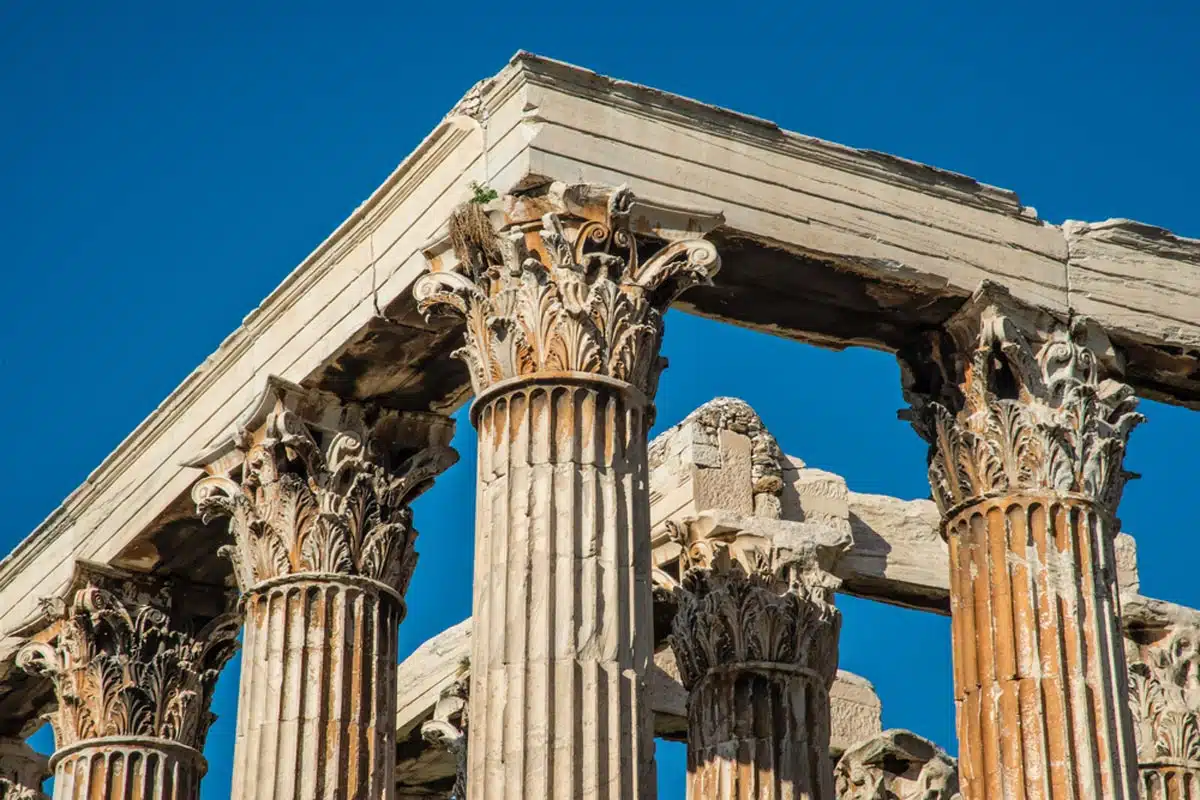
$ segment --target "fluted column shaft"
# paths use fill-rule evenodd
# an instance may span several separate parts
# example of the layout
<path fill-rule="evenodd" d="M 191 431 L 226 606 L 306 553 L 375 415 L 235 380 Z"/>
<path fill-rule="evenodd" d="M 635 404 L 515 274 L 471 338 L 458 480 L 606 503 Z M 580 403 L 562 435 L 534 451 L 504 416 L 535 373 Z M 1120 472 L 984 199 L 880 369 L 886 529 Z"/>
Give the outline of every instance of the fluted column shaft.
<path fill-rule="evenodd" d="M 944 523 L 949 542 L 952 628 L 962 787 L 966 798 L 1132 798 L 1130 775 L 1136 759 L 1128 725 L 1121 720 L 1127 714 L 1126 668 L 1119 620 L 1112 519 L 1088 501 L 1056 496 L 1011 495 L 972 504 L 952 514 Z"/>
<path fill-rule="evenodd" d="M 952 630 L 962 793 L 965 800 L 1047 800 L 1095 798 L 1130 800 L 1138 796 L 1137 768 L 1117 586 L 1113 538 L 1119 529 L 1115 514 L 1127 476 L 1122 464 L 1129 434 L 1142 420 L 1132 388 L 1120 381 L 1124 362 L 1101 328 L 1080 315 L 1061 321 L 1020 303 L 999 287 L 987 283 L 926 343 L 930 350 L 906 362 L 906 393 L 914 402 L 916 428 L 930 443 L 929 478 L 949 547 Z"/>
<path fill-rule="evenodd" d="M 1164 759 L 1154 762 L 1144 762 L 1140 764 L 1140 781 L 1143 800 L 1197 800 L 1200 796 L 1200 766 L 1196 762 L 1179 759 Z"/>
<path fill-rule="evenodd" d="M 240 688 L 233 793 L 233 799 L 256 798 L 391 798 L 394 791 L 397 636 L 403 605 L 394 590 L 368 579 L 329 574 L 296 576 L 265 582 L 245 596 L 244 654 Z"/>
<path fill-rule="evenodd" d="M 659 589 L 676 601 L 670 641 L 682 683 L 688 690 L 688 799 L 697 800 L 834 800 L 835 782 L 829 752 L 831 729 L 830 688 L 836 676 L 841 618 L 832 596 L 839 582 L 828 570 L 850 541 L 849 535 L 808 533 L 776 543 L 722 526 L 714 528 L 699 519 L 666 525 L 681 552 L 676 579 L 667 567 L 658 573 Z"/>
<path fill-rule="evenodd" d="M 652 650 L 647 439 L 654 394 L 662 367 L 663 313 L 682 290 L 709 281 L 721 264 L 714 245 L 695 237 L 719 223 L 719 217 L 638 201 L 628 189 L 554 183 L 507 195 L 494 204 L 462 203 L 450 215 L 447 241 L 427 250 L 432 270 L 413 285 L 418 309 L 429 318 L 446 315 L 463 323 L 463 346 L 454 353 L 465 362 L 476 398 L 471 417 L 479 435 L 473 638 L 468 742 L 468 795 L 472 800 L 654 798 L 653 728 L 642 689 Z M 651 233 L 665 244 L 649 257 L 637 234 Z"/>
<path fill-rule="evenodd" d="M 651 607 L 645 401 L 638 390 L 614 380 L 566 375 L 556 380 L 524 381 L 481 397 L 472 411 L 479 435 L 477 514 L 469 744 L 470 800 L 570 798 L 651 798 L 655 796 L 652 729 L 644 696 L 644 676 L 651 657 Z"/>
<path fill-rule="evenodd" d="M 398 627 L 405 614 L 404 596 L 417 560 L 410 502 L 458 457 L 448 446 L 454 424 L 437 414 L 393 411 L 345 403 L 333 396 L 271 378 L 255 412 L 228 440 L 193 463 L 210 472 L 192 490 L 201 518 L 227 517 L 234 544 L 221 551 L 231 559 L 242 595 L 245 623 L 232 800 L 391 800 L 395 793 L 395 711 Z"/>
<path fill-rule="evenodd" d="M 833 798 L 833 776 L 829 753 L 830 699 L 823 677 L 810 671 L 769 664 L 733 664 L 724 669 L 710 671 L 691 691 L 688 706 L 688 800 L 813 800 Z"/>
<path fill-rule="evenodd" d="M 107 737 L 85 741 L 57 752 L 53 759 L 55 800 L 197 800 L 201 778 L 207 769 L 206 761 L 199 752 L 187 746 L 167 740 L 145 737 Z"/>

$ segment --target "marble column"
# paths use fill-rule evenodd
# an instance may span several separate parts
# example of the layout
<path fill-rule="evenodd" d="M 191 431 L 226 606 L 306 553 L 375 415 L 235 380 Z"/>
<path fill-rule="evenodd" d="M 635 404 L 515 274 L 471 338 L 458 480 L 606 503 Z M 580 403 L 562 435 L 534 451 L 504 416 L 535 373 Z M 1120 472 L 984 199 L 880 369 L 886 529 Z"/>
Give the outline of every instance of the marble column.
<path fill-rule="evenodd" d="M 43 613 L 18 632 L 32 639 L 19 651 L 17 664 L 30 673 L 45 675 L 52 681 L 58 705 L 50 715 L 57 748 L 50 762 L 55 781 L 54 800 L 196 800 L 207 765 L 201 751 L 213 716 L 208 708 L 219 672 L 235 650 L 240 620 L 223 589 L 190 586 L 80 561 L 65 597 L 45 600 Z"/>
<path fill-rule="evenodd" d="M 233 544 L 223 549 L 231 559 L 242 596 L 245 624 L 232 797 L 236 800 L 390 798 L 394 795 L 397 629 L 405 614 L 404 595 L 417 560 L 410 502 L 457 458 L 448 445 L 454 429 L 450 420 L 437 414 L 392 412 L 339 402 L 335 397 L 272 378 L 257 408 L 232 437 L 193 463 L 211 473 L 196 484 L 192 495 L 204 520 L 227 516 Z"/>
<path fill-rule="evenodd" d="M 677 604 L 670 640 L 683 685 L 688 691 L 688 800 L 833 800 L 835 787 L 830 752 L 831 709 L 829 691 L 836 676 L 841 615 L 833 603 L 833 591 L 840 583 L 828 570 L 833 560 L 849 543 L 848 536 L 780 545 L 737 531 L 708 530 L 701 524 L 667 524 L 677 532 L 682 554 L 678 583 L 659 576 L 659 586 L 673 582 L 671 596 Z"/>
<path fill-rule="evenodd" d="M 930 482 L 949 547 L 953 650 L 962 791 L 966 800 L 1009 798 L 1137 798 L 1137 761 L 1128 702 L 1126 662 L 1121 635 L 1113 538 L 1120 529 L 1114 515 L 1127 475 L 1121 466 L 1129 433 L 1141 420 L 1131 388 L 1119 381 L 1122 360 L 1102 331 L 1082 317 L 1063 323 L 1018 303 L 1000 288 L 987 283 L 906 366 L 906 388 L 917 429 L 930 441 Z"/>
<path fill-rule="evenodd" d="M 1139 765 L 1140 781 L 1144 800 L 1200 800 L 1200 628 L 1194 623 L 1181 622 L 1162 628 L 1142 628 L 1127 632 L 1126 644 L 1129 661 L 1129 687 Z"/>
<path fill-rule="evenodd" d="M 31 748 L 22 738 L 0 737 L 0 800 L 45 800 L 46 796 L 41 790 L 41 785 L 49 775 L 48 759 Z"/>
<path fill-rule="evenodd" d="M 466 362 L 476 396 L 470 415 L 479 435 L 468 781 L 470 800 L 524 800 L 655 797 L 653 733 L 643 682 L 652 654 L 647 445 L 666 306 L 687 287 L 708 281 L 720 264 L 714 246 L 694 236 L 719 222 L 638 200 L 625 190 L 555 184 L 505 199 L 488 209 L 471 203 L 458 208 L 449 226 L 453 252 L 440 255 L 414 289 L 420 307 L 428 316 L 445 312 L 465 322 L 465 345 L 458 353 Z M 667 243 L 643 261 L 632 222 L 640 232 Z"/>

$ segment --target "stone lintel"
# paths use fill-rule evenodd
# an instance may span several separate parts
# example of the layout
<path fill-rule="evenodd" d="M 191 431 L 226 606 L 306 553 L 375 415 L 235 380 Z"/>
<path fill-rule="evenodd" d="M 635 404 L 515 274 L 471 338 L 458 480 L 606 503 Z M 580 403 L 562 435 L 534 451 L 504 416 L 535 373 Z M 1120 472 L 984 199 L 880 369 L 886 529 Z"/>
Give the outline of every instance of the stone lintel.
<path fill-rule="evenodd" d="M 357 400 L 408 408 L 456 409 L 467 397 L 467 374 L 450 355 L 454 345 L 448 325 L 429 325 L 412 311 L 412 283 L 428 265 L 422 251 L 455 204 L 470 197 L 470 182 L 482 181 L 501 193 L 560 181 L 629 184 L 637 193 L 683 207 L 719 208 L 725 220 L 713 233 L 727 266 L 713 286 L 695 289 L 676 306 L 709 317 L 832 348 L 861 345 L 897 351 L 946 320 L 985 276 L 1001 281 L 1017 296 L 1053 313 L 1065 313 L 1068 284 L 1073 307 L 1099 321 L 1128 356 L 1128 380 L 1142 396 L 1200 408 L 1200 242 L 1129 220 L 1048 225 L 1015 194 L 932 166 L 788 132 L 776 124 L 523 52 L 470 93 L 487 132 L 458 111 L 442 122 L 242 322 L 0 565 L 0 630 L 30 616 L 38 598 L 62 590 L 76 557 L 108 562 L 152 533 L 162 516 L 185 502 L 194 475 L 179 458 L 206 448 L 238 420 L 268 373 Z M 3 674 L 0 687 L 2 716 L 13 720 L 27 704 L 23 689 Z M 16 641 L 0 640 L 0 672 L 11 660 Z"/>

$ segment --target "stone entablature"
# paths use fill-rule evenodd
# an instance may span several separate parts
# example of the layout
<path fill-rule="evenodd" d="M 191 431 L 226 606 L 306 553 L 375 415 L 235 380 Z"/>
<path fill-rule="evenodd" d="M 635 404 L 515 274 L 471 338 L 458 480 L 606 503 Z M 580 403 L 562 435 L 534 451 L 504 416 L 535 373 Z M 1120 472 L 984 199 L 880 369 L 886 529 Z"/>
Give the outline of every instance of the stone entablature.
<path fill-rule="evenodd" d="M 630 725 L 617 719 L 618 765 L 592 785 L 649 786 L 648 714 L 639 696 L 652 654 L 648 547 L 649 523 L 645 432 L 652 419 L 663 314 L 683 286 L 697 285 L 682 306 L 725 320 L 832 347 L 856 344 L 905 353 L 929 331 L 942 331 L 914 363 L 943 368 L 909 386 L 919 427 L 934 442 L 931 483 L 950 551 L 945 587 L 914 563 L 898 564 L 866 534 L 905 514 L 904 537 L 921 529 L 920 506 L 877 503 L 873 522 L 857 512 L 843 482 L 792 462 L 766 474 L 761 423 L 733 406 L 691 421 L 700 443 L 746 440 L 752 481 L 735 492 L 749 510 L 705 504 L 682 516 L 690 520 L 747 517 L 746 531 L 770 522 L 848 527 L 857 543 L 833 568 L 847 591 L 932 609 L 948 601 L 954 618 L 965 790 L 974 797 L 1058 787 L 1079 793 L 1127 796 L 1134 757 L 1117 620 L 1115 534 L 1124 442 L 1136 421 L 1132 392 L 1190 405 L 1200 402 L 1200 243 L 1128 221 L 1048 226 L 1012 194 L 941 171 L 780 132 L 771 124 L 521 53 L 500 75 L 481 84 L 368 201 L 0 567 L 0 630 L 30 615 L 38 601 L 71 587 L 77 558 L 142 571 L 223 578 L 208 535 L 185 501 L 197 475 L 178 455 L 210 445 L 251 404 L 266 375 L 279 372 L 339 409 L 373 408 L 369 427 L 399 408 L 449 412 L 474 388 L 481 445 L 479 553 L 505 552 L 548 533 L 502 501 L 574 492 L 574 478 L 604 473 L 600 491 L 621 494 L 616 517 L 590 521 L 582 538 L 618 542 L 599 562 L 618 564 L 615 588 L 588 585 L 584 616 L 616 607 L 631 613 L 603 633 L 624 644 L 583 665 L 603 684 L 582 706 L 630 694 Z M 242 590 L 252 662 L 270 666 L 245 682 L 239 729 L 284 711 L 306 684 L 304 671 L 273 672 L 276 639 L 303 622 L 302 639 L 381 636 L 371 669 L 337 669 L 333 681 L 390 720 L 395 633 L 413 560 L 411 527 L 404 515 L 412 487 L 390 483 L 394 464 L 334 445 L 333 433 L 369 443 L 353 420 L 303 420 L 297 437 L 285 412 L 209 454 L 200 506 L 233 518 L 235 577 Z M 1065 692 L 1098 691 L 1097 720 L 1075 719 L 1074 729 L 1098 735 L 1050 745 L 1073 748 L 1071 767 L 1013 735 L 1012 673 L 1045 686 L 1086 675 Z M 44 682 L 15 677 L 16 636 L 0 642 L 0 733 L 27 733 L 44 699 Z M 505 699 L 513 675 L 536 682 L 546 655 L 524 641 L 520 665 L 477 663 L 472 705 L 500 702 L 477 683 L 485 679 Z M 1059 622 L 1010 580 L 977 569 L 1002 543 L 1018 568 L 1076 613 Z M 79 754 L 77 774 L 115 774 L 115 763 L 146 763 L 141 739 L 110 743 L 103 770 Z M 475 588 L 480 625 L 503 617 L 495 571 L 489 562 Z M 417 305 L 456 308 L 466 326 L 466 372 L 449 359 L 463 329 L 421 316 Z M 331 791 L 385 791 L 392 778 L 382 757 Z M 524 761 L 531 738 L 507 734 L 496 747 L 471 748 L 471 757 Z M 1044 650 L 1063 650 L 1060 671 L 1015 663 L 1048 630 Z M 155 745 L 161 764 L 198 776 L 188 744 Z M 309 792 L 259 779 L 244 764 L 237 770 L 246 794 Z M 506 772 L 503 792 L 544 794 L 534 769 Z M 479 176 L 505 198 L 497 205 L 457 204 Z M 1057 730 L 1067 701 L 1056 695 L 1032 717 Z M 1044 551 L 1024 554 L 1000 540 L 1010 524 Z M 671 198 L 669 205 L 605 187 L 631 176 L 640 192 Z M 1002 302 L 992 289 L 953 313 L 985 277 L 1005 285 Z M 1005 642 L 997 652 L 970 652 L 990 625 Z M 390 722 L 361 735 L 389 753 Z M 60 784 L 58 794 L 98 791 L 85 782 Z M 947 558 L 922 538 L 927 565 Z M 330 617 L 297 611 L 315 597 Z M 314 741 L 285 730 L 280 746 Z M 727 267 L 710 286 L 718 250 Z M 579 421 L 598 424 L 585 435 L 570 428 Z M 564 522 L 544 542 L 580 526 Z M 538 484 L 537 467 L 559 470 Z M 171 791 L 194 792 L 190 776 Z M 572 721 L 587 711 L 557 710 Z"/>
<path fill-rule="evenodd" d="M 412 307 L 412 284 L 426 266 L 423 253 L 475 180 L 504 193 L 559 181 L 619 183 L 636 175 L 636 191 L 681 205 L 719 209 L 725 217 L 714 243 L 730 242 L 723 255 L 729 266 L 710 289 L 693 292 L 684 305 L 713 317 L 818 344 L 901 348 L 938 323 L 986 277 L 1004 282 L 1021 299 L 1065 318 L 1069 307 L 1093 317 L 1127 353 L 1127 380 L 1144 396 L 1182 403 L 1200 402 L 1196 354 L 1200 348 L 1200 274 L 1191 266 L 1200 256 L 1200 243 L 1128 219 L 1049 226 L 1011 192 L 900 159 L 789 134 L 766 122 L 523 53 L 471 94 L 479 125 L 446 119 L 329 238 L 317 248 L 45 522 L 0 565 L 0 630 L 10 629 L 34 612 L 38 598 L 63 591 L 76 557 L 151 570 L 167 557 L 151 545 L 161 523 L 186 499 L 195 473 L 179 464 L 180 456 L 201 449 L 234 425 L 270 373 L 357 400 L 387 398 L 395 407 L 450 410 L 467 397 L 467 375 L 450 362 L 451 330 L 422 322 Z M 0 717 L 26 722 L 37 714 L 26 683 L 10 668 L 16 641 L 0 639 Z M 622 132 L 619 145 L 602 146 L 590 127 Z M 705 155 L 722 153 L 719 169 Z"/>

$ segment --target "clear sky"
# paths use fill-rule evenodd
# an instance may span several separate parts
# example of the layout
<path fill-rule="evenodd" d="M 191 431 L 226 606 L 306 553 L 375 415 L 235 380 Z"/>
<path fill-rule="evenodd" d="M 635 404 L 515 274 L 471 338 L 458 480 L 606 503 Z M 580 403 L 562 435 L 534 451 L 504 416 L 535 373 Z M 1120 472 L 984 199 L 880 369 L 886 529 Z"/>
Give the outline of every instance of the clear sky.
<path fill-rule="evenodd" d="M 1131 217 L 1200 237 L 1196 199 L 1200 9 L 1182 0 L 1139 5 L 1112 1 L 1003 4 L 866 2 L 513 4 L 68 2 L 5 1 L 0 6 L 0 225 L 4 287 L 0 325 L 0 406 L 11 432 L 1 487 L 0 551 L 7 551 L 36 526 L 414 147 L 468 88 L 524 49 L 773 120 L 790 130 L 925 161 L 1013 190 L 1051 222 Z M 741 396 L 758 410 L 787 452 L 845 477 L 853 490 L 926 498 L 923 444 L 894 414 L 901 405 L 897 368 L 890 355 L 864 351 L 828 352 L 672 313 L 664 349 L 672 362 L 659 391 L 660 429 L 717 394 Z M 1144 476 L 1127 489 L 1120 516 L 1140 546 L 1143 593 L 1197 606 L 1194 494 L 1200 482 L 1200 414 L 1146 402 L 1149 423 L 1135 432 L 1126 466 Z M 884 726 L 910 728 L 954 750 L 947 620 L 843 598 L 842 666 L 872 679 L 884 701 Z M 401 655 L 469 614 L 474 443 L 465 418 L 457 442 L 464 461 L 417 503 L 421 559 L 401 634 Z M 210 738 L 205 800 L 228 797 L 237 662 L 222 677 L 215 710 L 222 717 Z M 682 746 L 660 746 L 661 798 L 683 798 Z"/>

